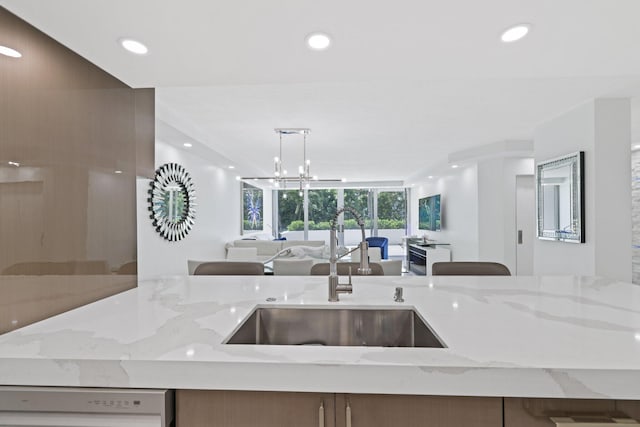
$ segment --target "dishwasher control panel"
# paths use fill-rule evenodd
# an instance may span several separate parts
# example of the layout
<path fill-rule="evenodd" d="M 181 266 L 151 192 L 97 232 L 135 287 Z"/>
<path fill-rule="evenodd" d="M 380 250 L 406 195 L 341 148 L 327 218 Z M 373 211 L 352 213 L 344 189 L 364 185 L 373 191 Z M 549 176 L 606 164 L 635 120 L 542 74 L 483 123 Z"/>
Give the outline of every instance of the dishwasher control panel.
<path fill-rule="evenodd" d="M 30 414 L 36 415 L 53 414 L 81 414 L 85 415 L 98 414 L 115 417 L 120 416 L 151 416 L 158 420 L 158 427 L 168 427 L 173 424 L 174 414 L 174 390 L 132 389 L 78 388 L 52 387 L 25 387 L 1 386 L 0 391 L 0 426 L 5 425 L 1 423 L 2 417 L 24 417 Z"/>
<path fill-rule="evenodd" d="M 139 400 L 114 400 L 112 399 L 108 400 L 104 400 L 96 399 L 94 400 L 90 400 L 86 403 L 92 407 L 107 408 L 118 408 L 127 409 L 131 408 L 140 407 L 143 401 Z"/>

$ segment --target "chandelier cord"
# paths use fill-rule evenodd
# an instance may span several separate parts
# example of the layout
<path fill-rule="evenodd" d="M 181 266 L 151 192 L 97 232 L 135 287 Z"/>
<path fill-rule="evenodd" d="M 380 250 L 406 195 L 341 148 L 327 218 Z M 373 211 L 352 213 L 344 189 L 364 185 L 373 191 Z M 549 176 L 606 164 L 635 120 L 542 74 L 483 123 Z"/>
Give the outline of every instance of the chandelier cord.
<path fill-rule="evenodd" d="M 279 136 L 279 175 L 281 178 L 282 174 L 282 133 L 280 133 Z"/>

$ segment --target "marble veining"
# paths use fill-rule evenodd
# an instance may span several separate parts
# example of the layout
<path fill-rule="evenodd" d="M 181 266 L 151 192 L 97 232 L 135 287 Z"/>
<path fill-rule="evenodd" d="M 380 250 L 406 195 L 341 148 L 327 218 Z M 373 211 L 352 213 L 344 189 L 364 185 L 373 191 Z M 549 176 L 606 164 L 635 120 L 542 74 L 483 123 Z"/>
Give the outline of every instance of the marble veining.
<path fill-rule="evenodd" d="M 190 276 L 144 282 L 134 289 L 0 336 L 0 384 L 108 387 L 144 387 L 339 392 L 353 392 L 496 396 L 523 396 L 640 399 L 640 311 L 640 286 L 598 278 L 570 277 L 354 277 L 354 294 L 342 296 L 339 303 L 327 303 L 327 283 L 325 277 L 216 277 Z M 221 344 L 256 306 L 339 307 L 392 307 L 415 308 L 445 342 L 448 348 L 403 348 L 227 345 Z M 394 287 L 404 286 L 405 303 L 393 303 Z"/>

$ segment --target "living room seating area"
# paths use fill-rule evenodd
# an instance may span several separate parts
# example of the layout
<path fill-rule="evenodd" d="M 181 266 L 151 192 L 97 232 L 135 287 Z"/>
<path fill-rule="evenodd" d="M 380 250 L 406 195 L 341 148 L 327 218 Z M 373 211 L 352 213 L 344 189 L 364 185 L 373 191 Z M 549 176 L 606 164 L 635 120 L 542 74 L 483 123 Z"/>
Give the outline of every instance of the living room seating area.
<path fill-rule="evenodd" d="M 238 239 L 225 244 L 225 260 L 187 260 L 188 275 L 194 275 L 199 266 L 206 263 L 243 262 L 258 262 L 265 264 L 265 274 L 282 275 L 311 275 L 314 264 L 327 263 L 329 256 L 329 249 L 323 240 L 276 240 Z M 402 275 L 403 259 L 382 259 L 382 247 L 370 247 L 368 253 L 370 262 L 374 262 L 380 265 L 381 271 L 377 274 L 392 275 Z M 358 248 L 351 254 L 338 262 L 357 262 L 360 257 Z"/>
<path fill-rule="evenodd" d="M 321 255 L 321 250 L 324 249 L 325 242 L 321 240 L 274 240 L 241 239 L 230 242 L 225 245 L 227 259 L 230 259 L 229 255 L 237 253 L 238 249 L 254 248 L 256 251 L 255 261 L 265 261 L 275 256 L 283 250 L 288 248 L 297 247 L 302 247 L 319 248 L 318 251 Z"/>

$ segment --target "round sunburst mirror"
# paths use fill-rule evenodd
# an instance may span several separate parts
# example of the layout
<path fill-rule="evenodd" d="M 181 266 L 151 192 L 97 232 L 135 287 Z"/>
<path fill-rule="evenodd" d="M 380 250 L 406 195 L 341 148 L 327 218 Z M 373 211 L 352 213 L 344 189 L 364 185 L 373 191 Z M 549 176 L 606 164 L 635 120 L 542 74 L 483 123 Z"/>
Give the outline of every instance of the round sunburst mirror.
<path fill-rule="evenodd" d="M 190 175 L 183 166 L 175 163 L 167 163 L 157 169 L 149 191 L 149 208 L 153 225 L 161 236 L 170 241 L 177 241 L 183 239 L 189 232 L 193 226 L 195 218 L 195 188 Z"/>

